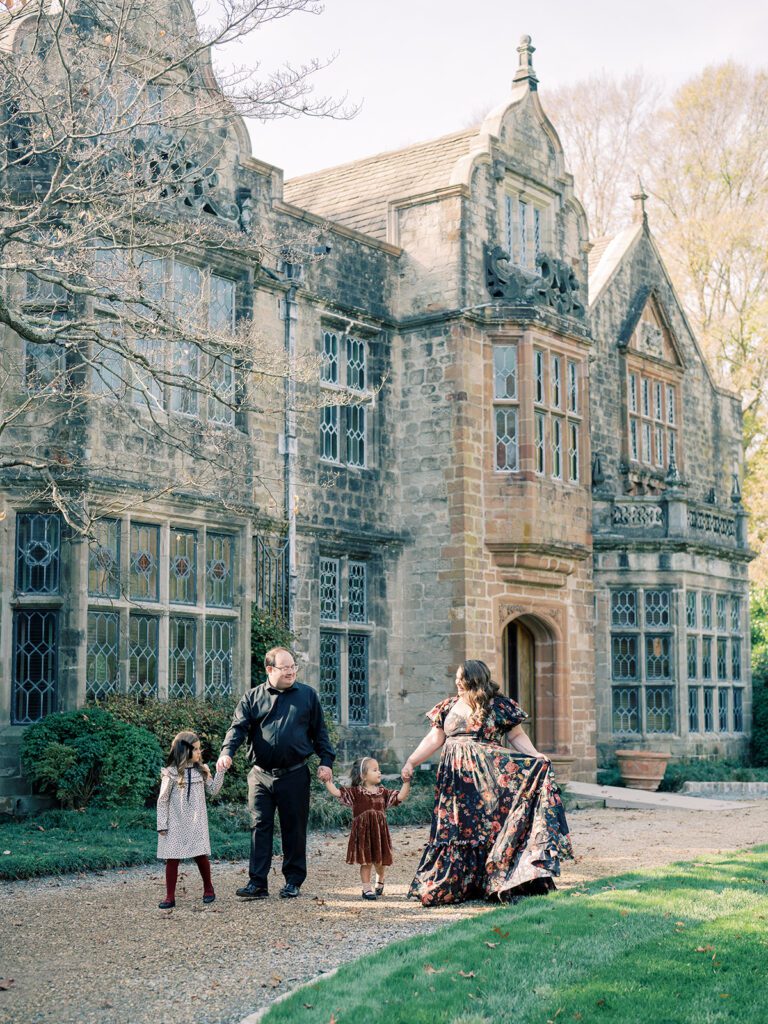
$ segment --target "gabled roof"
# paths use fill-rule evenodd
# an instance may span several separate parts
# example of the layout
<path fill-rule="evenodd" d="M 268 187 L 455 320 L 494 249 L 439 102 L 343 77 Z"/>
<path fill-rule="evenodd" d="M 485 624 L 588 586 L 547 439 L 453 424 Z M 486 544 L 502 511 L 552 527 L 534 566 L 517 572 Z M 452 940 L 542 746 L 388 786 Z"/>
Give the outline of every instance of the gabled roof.
<path fill-rule="evenodd" d="M 588 256 L 588 264 L 589 302 L 592 307 L 600 294 L 617 270 L 622 260 L 629 250 L 641 236 L 643 232 L 643 222 L 635 222 L 614 236 L 602 238 L 593 243 L 593 247 Z"/>
<path fill-rule="evenodd" d="M 395 151 L 381 153 L 374 156 L 288 180 L 284 184 L 283 197 L 287 202 L 381 240 L 387 240 L 388 206 L 391 201 L 448 187 L 453 169 L 459 159 L 468 155 L 478 134 L 477 126 L 457 133 Z"/>

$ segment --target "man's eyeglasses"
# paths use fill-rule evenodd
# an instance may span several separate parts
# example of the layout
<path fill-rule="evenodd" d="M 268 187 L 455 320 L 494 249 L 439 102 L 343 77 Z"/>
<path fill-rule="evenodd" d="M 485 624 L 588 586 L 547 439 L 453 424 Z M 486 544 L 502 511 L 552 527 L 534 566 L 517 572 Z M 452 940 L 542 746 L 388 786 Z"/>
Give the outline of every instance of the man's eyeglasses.
<path fill-rule="evenodd" d="M 280 672 L 285 673 L 293 672 L 297 670 L 296 664 L 288 666 L 272 666 L 273 669 Z"/>

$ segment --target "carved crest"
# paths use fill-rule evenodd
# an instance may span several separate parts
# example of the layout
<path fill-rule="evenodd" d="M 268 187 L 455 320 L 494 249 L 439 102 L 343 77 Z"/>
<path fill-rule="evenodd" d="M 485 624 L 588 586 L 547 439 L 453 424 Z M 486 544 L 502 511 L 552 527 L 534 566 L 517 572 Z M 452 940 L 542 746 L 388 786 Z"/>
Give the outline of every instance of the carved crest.
<path fill-rule="evenodd" d="M 563 261 L 543 253 L 536 255 L 537 274 L 512 265 L 508 253 L 500 246 L 485 246 L 485 282 L 491 296 L 511 304 L 532 304 L 546 306 L 561 314 L 583 318 L 585 314 L 584 306 L 578 297 L 579 283 L 572 268 Z"/>

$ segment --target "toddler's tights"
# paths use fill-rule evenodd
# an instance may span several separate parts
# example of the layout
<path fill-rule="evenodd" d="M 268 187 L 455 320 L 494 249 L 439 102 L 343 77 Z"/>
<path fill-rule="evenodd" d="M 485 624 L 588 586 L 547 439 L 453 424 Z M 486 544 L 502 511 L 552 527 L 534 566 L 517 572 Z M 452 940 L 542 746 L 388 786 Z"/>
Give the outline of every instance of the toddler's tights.
<path fill-rule="evenodd" d="M 165 871 L 166 885 L 166 901 L 174 902 L 180 859 L 167 859 Z M 194 858 L 201 876 L 204 888 L 204 895 L 214 895 L 209 856 L 202 855 Z"/>

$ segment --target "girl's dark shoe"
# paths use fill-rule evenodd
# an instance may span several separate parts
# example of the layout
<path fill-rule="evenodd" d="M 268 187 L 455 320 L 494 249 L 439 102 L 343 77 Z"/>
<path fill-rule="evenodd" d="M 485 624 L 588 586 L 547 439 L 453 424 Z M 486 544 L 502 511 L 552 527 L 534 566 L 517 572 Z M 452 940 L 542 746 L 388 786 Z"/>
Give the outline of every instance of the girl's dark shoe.
<path fill-rule="evenodd" d="M 175 900 L 168 900 L 166 899 L 158 904 L 159 909 L 163 910 L 167 910 L 175 908 Z"/>
<path fill-rule="evenodd" d="M 382 896 L 384 892 L 384 882 L 378 882 L 375 887 L 375 895 L 378 897 Z"/>
<path fill-rule="evenodd" d="M 364 900 L 375 901 L 377 897 L 376 893 L 371 889 L 362 889 L 362 897 Z"/>
<path fill-rule="evenodd" d="M 215 893 L 208 893 L 203 895 L 203 900 L 202 900 L 204 904 L 209 904 L 215 901 Z"/>

